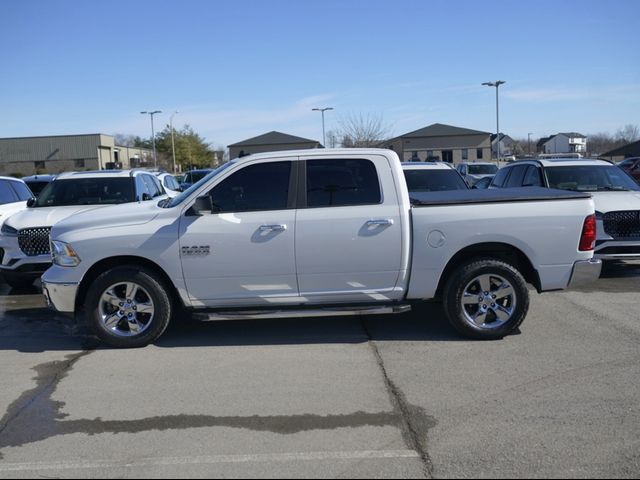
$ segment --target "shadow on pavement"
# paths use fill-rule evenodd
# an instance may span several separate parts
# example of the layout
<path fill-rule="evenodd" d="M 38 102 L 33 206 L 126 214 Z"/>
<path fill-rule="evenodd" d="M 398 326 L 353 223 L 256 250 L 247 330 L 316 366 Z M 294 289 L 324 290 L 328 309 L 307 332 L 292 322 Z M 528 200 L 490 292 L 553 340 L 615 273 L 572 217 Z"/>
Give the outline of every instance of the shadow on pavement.
<path fill-rule="evenodd" d="M 296 319 L 276 319 L 200 322 L 182 318 L 175 320 L 155 345 L 161 348 L 233 346 L 331 344 L 365 343 L 371 339 L 377 341 L 464 341 L 448 324 L 441 305 L 433 302 L 417 305 L 411 313 L 394 315 L 331 317 Z M 96 338 L 89 334 L 88 330 L 71 319 L 43 308 L 6 309 L 0 319 L 0 350 L 15 350 L 24 352 L 73 351 L 102 348 Z"/>

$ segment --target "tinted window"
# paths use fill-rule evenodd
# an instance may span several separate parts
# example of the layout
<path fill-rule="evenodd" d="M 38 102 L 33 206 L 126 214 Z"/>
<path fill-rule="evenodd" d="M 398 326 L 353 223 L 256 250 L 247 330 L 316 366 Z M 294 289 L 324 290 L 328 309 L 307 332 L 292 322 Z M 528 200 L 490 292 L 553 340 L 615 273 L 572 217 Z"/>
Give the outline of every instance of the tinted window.
<path fill-rule="evenodd" d="M 404 173 L 409 192 L 424 192 L 435 191 L 458 190 L 464 190 L 468 189 L 467 185 L 457 172 L 453 170 L 436 170 L 420 169 L 410 170 L 404 170 Z"/>
<path fill-rule="evenodd" d="M 116 204 L 135 201 L 132 182 L 128 176 L 123 178 L 79 178 L 56 180 L 50 183 L 41 193 L 34 206 L 39 207 L 82 205 Z"/>
<path fill-rule="evenodd" d="M 545 169 L 550 188 L 555 188 L 568 190 L 587 191 L 619 191 L 632 190 L 636 191 L 640 190 L 640 186 L 627 174 L 621 169 L 615 166 L 597 165 L 592 166 L 570 166 L 548 167 Z"/>
<path fill-rule="evenodd" d="M 31 181 L 27 183 L 28 187 L 33 193 L 33 195 L 38 196 L 43 189 L 51 182 L 48 181 Z"/>
<path fill-rule="evenodd" d="M 144 174 L 140 176 L 146 185 L 149 192 L 152 198 L 154 198 L 163 194 L 162 188 L 158 182 L 157 182 L 156 178 L 150 175 Z"/>
<path fill-rule="evenodd" d="M 498 171 L 498 167 L 495 165 L 478 165 L 470 164 L 468 166 L 469 170 L 469 174 L 474 175 L 490 174 L 494 174 Z"/>
<path fill-rule="evenodd" d="M 521 187 L 523 184 L 523 180 L 528 167 L 528 165 L 519 165 L 511 168 L 511 174 L 506 182 L 505 187 Z"/>
<path fill-rule="evenodd" d="M 509 174 L 511 169 L 507 168 L 501 168 L 495 176 L 491 184 L 491 186 L 498 187 L 503 187 L 504 184 Z"/>
<path fill-rule="evenodd" d="M 372 162 L 364 159 L 345 160 L 335 159 L 313 160 L 307 161 L 307 207 L 321 207 L 355 205 L 377 204 L 381 202 L 381 193 L 376 168 Z"/>
<path fill-rule="evenodd" d="M 180 187 L 174 177 L 170 176 L 165 176 L 163 182 L 165 187 L 170 189 L 172 190 L 176 190 Z"/>
<path fill-rule="evenodd" d="M 543 186 L 540 169 L 532 165 L 530 165 L 527 170 L 523 182 L 523 186 Z"/>
<path fill-rule="evenodd" d="M 270 210 L 282 210 L 287 208 L 288 202 L 291 162 L 274 162 L 247 166 L 224 180 L 210 191 L 214 208 L 213 213 L 219 213 Z"/>
<path fill-rule="evenodd" d="M 17 195 L 20 200 L 24 201 L 29 199 L 33 197 L 34 195 L 27 185 L 24 183 L 15 181 L 11 181 L 10 184 L 13 188 Z"/>
<path fill-rule="evenodd" d="M 17 196 L 11 186 L 7 180 L 0 180 L 0 204 L 4 204 L 11 203 L 19 201 Z"/>

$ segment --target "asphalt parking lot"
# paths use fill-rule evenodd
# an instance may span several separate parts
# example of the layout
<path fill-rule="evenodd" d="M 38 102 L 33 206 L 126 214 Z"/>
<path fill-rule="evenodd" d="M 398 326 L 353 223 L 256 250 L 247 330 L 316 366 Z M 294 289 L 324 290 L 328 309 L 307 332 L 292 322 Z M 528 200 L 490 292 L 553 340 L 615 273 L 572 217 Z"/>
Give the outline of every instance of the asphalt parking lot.
<path fill-rule="evenodd" d="M 154 345 L 140 350 L 105 349 L 68 319 L 48 311 L 37 289 L 15 292 L 0 284 L 0 478 L 67 477 L 265 477 L 436 478 L 459 477 L 609 477 L 638 478 L 640 469 L 640 262 L 620 262 L 607 268 L 598 282 L 578 291 L 533 295 L 529 316 L 517 334 L 495 342 L 468 341 L 457 336 L 447 324 L 440 304 L 425 304 L 408 315 L 176 324 Z"/>

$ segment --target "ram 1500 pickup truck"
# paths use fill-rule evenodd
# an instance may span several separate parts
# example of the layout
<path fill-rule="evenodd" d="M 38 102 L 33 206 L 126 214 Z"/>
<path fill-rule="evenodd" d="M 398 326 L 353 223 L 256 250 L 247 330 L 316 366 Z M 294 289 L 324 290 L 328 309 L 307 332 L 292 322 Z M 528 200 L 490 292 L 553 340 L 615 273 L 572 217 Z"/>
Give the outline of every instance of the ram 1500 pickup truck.
<path fill-rule="evenodd" d="M 541 189 L 415 193 L 410 198 L 400 162 L 394 151 L 378 149 L 325 149 L 264 153 L 231 160 L 173 199 L 112 207 L 75 215 L 56 224 L 51 231 L 53 266 L 42 275 L 43 290 L 49 304 L 62 313 L 83 312 L 94 333 L 110 346 L 135 348 L 156 341 L 172 319 L 188 312 L 202 319 L 227 319 L 320 316 L 403 312 L 415 301 L 441 298 L 450 323 L 465 336 L 482 339 L 498 339 L 514 331 L 525 318 L 529 305 L 528 282 L 540 292 L 562 289 L 598 278 L 602 263 L 592 260 L 595 237 L 594 203 L 589 194 Z"/>

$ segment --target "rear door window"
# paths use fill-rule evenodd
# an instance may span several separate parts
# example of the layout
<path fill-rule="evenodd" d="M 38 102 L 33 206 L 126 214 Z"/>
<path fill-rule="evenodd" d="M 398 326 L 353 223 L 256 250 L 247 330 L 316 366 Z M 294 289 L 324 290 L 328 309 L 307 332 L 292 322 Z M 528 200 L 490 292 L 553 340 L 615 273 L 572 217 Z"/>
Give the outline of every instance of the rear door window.
<path fill-rule="evenodd" d="M 527 170 L 525 174 L 523 182 L 523 186 L 543 186 L 541 174 L 540 170 L 537 166 L 530 165 Z"/>
<path fill-rule="evenodd" d="M 339 206 L 380 204 L 382 199 L 380 185 L 375 165 L 368 159 L 322 159 L 320 160 L 310 160 L 306 162 L 306 187 L 307 207 L 312 208 Z"/>
<path fill-rule="evenodd" d="M 511 168 L 501 168 L 495 176 L 492 182 L 491 186 L 502 188 L 504 185 L 510 173 Z"/>
<path fill-rule="evenodd" d="M 511 173 L 509 177 L 504 186 L 510 188 L 517 187 L 521 187 L 523 184 L 524 177 L 528 167 L 528 165 L 519 165 L 511 168 Z"/>

